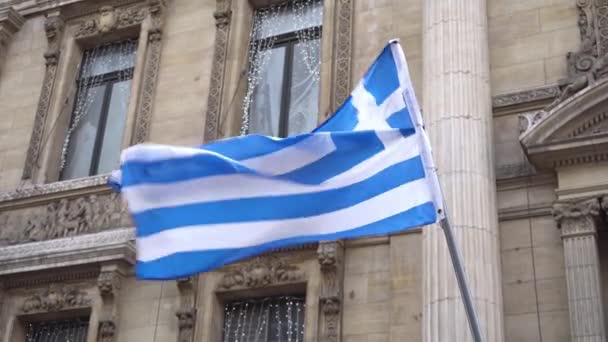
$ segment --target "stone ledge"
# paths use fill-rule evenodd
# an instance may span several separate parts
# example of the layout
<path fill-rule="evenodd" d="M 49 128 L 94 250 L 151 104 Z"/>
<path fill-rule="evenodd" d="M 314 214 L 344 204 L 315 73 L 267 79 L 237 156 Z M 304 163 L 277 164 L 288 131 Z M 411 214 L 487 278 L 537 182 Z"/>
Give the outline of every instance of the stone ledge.
<path fill-rule="evenodd" d="M 7 275 L 40 270 L 88 264 L 96 264 L 113 261 L 121 260 L 130 265 L 135 265 L 135 247 L 132 241 L 135 239 L 135 230 L 131 228 L 123 228 L 114 230 L 46 241 L 34 242 L 0 248 L 0 275 Z"/>

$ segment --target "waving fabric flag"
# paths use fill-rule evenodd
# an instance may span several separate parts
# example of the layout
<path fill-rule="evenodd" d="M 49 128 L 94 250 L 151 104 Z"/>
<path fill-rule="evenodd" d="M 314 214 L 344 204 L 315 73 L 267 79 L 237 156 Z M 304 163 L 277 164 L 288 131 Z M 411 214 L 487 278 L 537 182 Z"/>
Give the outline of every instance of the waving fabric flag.
<path fill-rule="evenodd" d="M 345 102 L 332 117 L 313 132 L 283 139 L 254 135 L 226 139 L 195 148 L 147 144 L 137 145 L 124 150 L 121 159 L 121 170 L 111 175 L 110 184 L 123 193 L 136 226 L 137 263 L 136 272 L 139 279 L 173 279 L 209 270 L 274 249 L 322 240 L 345 239 L 391 233 L 436 222 L 442 215 L 442 201 L 431 155 L 431 151 L 411 83 L 404 54 L 397 41 L 390 41 Z"/>

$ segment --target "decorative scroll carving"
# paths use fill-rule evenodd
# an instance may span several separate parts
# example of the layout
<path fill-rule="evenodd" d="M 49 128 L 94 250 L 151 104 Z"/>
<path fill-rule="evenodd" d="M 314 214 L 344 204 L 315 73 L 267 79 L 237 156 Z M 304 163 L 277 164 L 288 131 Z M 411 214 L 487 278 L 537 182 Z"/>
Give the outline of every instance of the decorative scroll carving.
<path fill-rule="evenodd" d="M 34 169 L 37 165 L 41 145 L 44 132 L 44 128 L 55 81 L 57 69 L 57 65 L 60 53 L 60 46 L 64 29 L 64 21 L 58 13 L 47 14 L 47 17 L 44 26 L 48 44 L 48 47 L 44 55 L 46 62 L 46 70 L 36 112 L 32 134 L 30 140 L 23 172 L 22 179 L 27 180 L 32 178 Z"/>
<path fill-rule="evenodd" d="M 51 285 L 50 287 L 40 292 L 36 293 L 25 299 L 21 307 L 21 311 L 24 313 L 43 312 L 51 312 L 74 308 L 85 307 L 90 306 L 92 301 L 88 296 L 87 293 L 76 288 L 59 285 Z"/>
<path fill-rule="evenodd" d="M 98 339 L 97 341 L 102 342 L 110 342 L 114 341 L 116 334 L 116 325 L 114 321 L 110 320 L 103 320 L 99 322 Z"/>
<path fill-rule="evenodd" d="M 216 25 L 216 29 L 213 58 L 213 64 L 210 82 L 205 121 L 205 128 L 204 139 L 206 142 L 218 139 L 218 133 L 219 127 L 225 68 L 231 17 L 231 0 L 216 0 L 216 10 L 214 14 Z"/>
<path fill-rule="evenodd" d="M 182 308 L 177 311 L 176 315 L 178 319 L 178 335 L 177 342 L 192 342 L 193 335 L 194 329 L 194 325 L 196 314 L 196 309 L 192 307 Z"/>
<path fill-rule="evenodd" d="M 318 258 L 322 276 L 320 294 L 320 307 L 322 315 L 320 335 L 320 341 L 326 341 L 335 342 L 340 340 L 340 323 L 343 280 L 343 247 L 340 241 L 334 242 L 320 242 L 318 249 Z"/>
<path fill-rule="evenodd" d="M 335 41 L 336 48 L 335 49 L 334 76 L 333 106 L 335 110 L 344 102 L 351 92 L 352 37 L 353 13 L 353 0 L 337 0 L 337 19 Z"/>
<path fill-rule="evenodd" d="M 533 111 L 529 112 L 525 112 L 518 115 L 519 125 L 519 133 L 521 134 L 532 128 L 546 116 L 547 112 L 543 111 Z"/>
<path fill-rule="evenodd" d="M 494 96 L 492 97 L 493 108 L 499 108 L 513 106 L 525 103 L 552 99 L 560 94 L 559 86 L 551 86 L 541 87 L 522 91 Z"/>
<path fill-rule="evenodd" d="M 151 27 L 148 33 L 148 49 L 145 60 L 144 72 L 142 88 L 138 105 L 136 120 L 136 127 L 134 136 L 131 143 L 135 144 L 142 143 L 146 141 L 148 137 L 151 120 L 154 98 L 160 63 L 160 59 L 162 44 L 162 28 L 164 20 L 165 4 L 165 0 L 148 0 L 148 9 L 151 20 Z"/>
<path fill-rule="evenodd" d="M 285 283 L 297 282 L 304 279 L 304 273 L 300 270 L 298 266 L 288 264 L 279 258 L 272 256 L 255 257 L 252 261 L 239 265 L 239 268 L 230 271 L 224 274 L 219 286 L 224 289 L 230 289 L 236 287 L 243 288 L 256 288 Z"/>
<path fill-rule="evenodd" d="M 547 106 L 544 110 L 549 111 L 570 96 L 591 85 L 597 80 L 604 77 L 608 72 L 608 1 L 604 0 L 577 0 L 577 5 L 579 16 L 578 22 L 581 40 L 581 48 L 576 52 L 567 53 L 568 77 L 560 81 L 560 89 L 561 93 L 557 99 Z"/>
<path fill-rule="evenodd" d="M 555 203 L 553 209 L 553 215 L 556 222 L 561 231 L 562 238 L 581 235 L 596 234 L 596 225 L 599 215 L 600 205 L 598 199 L 590 199 L 573 203 Z"/>
<path fill-rule="evenodd" d="M 123 227 L 129 225 L 129 219 L 126 207 L 122 204 L 119 193 L 112 193 L 105 195 L 89 195 L 69 199 L 65 198 L 50 203 L 45 206 L 0 212 L 0 245 L 9 245 L 27 242 L 38 241 L 98 232 L 109 229 Z"/>
<path fill-rule="evenodd" d="M 125 8 L 115 8 L 112 6 L 101 6 L 95 16 L 95 17 L 81 21 L 76 30 L 75 36 L 79 38 L 96 35 L 100 35 L 112 32 L 118 29 L 139 25 L 145 18 L 147 13 L 145 8 L 138 6 L 133 6 Z"/>

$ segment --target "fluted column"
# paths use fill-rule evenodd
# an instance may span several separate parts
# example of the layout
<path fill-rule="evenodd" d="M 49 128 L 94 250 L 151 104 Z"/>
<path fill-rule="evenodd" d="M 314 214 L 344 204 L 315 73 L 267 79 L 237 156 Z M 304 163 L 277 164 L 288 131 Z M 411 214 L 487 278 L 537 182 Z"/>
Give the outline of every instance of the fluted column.
<path fill-rule="evenodd" d="M 599 201 L 595 199 L 574 203 L 559 203 L 554 205 L 554 217 L 560 229 L 564 248 L 565 266 L 568 296 L 571 337 L 572 342 L 605 342 L 606 336 L 605 332 L 599 259 L 597 241 L 597 225 L 599 214 Z"/>
<path fill-rule="evenodd" d="M 486 0 L 424 0 L 423 7 L 423 116 L 428 130 L 449 217 L 454 230 L 456 241 L 462 251 L 465 268 L 485 341 L 503 341 L 502 295 L 501 290 L 495 179 L 493 167 L 493 149 L 486 6 Z M 443 234 L 437 225 L 423 229 L 423 260 L 424 264 L 423 305 L 423 340 L 429 342 L 451 341 L 455 342 L 472 340 L 464 308 Z"/>

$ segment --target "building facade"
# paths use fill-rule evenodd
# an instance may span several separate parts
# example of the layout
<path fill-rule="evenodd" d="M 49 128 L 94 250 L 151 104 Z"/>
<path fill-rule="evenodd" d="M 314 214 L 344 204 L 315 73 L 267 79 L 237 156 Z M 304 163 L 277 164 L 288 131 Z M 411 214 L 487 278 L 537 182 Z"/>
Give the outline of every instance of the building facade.
<path fill-rule="evenodd" d="M 606 341 L 608 287 L 608 1 L 604 0 L 233 0 L 0 0 L 0 342 L 252 341 L 471 341 L 470 333 L 442 233 L 435 225 L 394 235 L 342 241 L 329 241 L 280 250 L 189 278 L 163 282 L 135 280 L 136 249 L 133 224 L 120 197 L 106 186 L 108 173 L 117 167 L 121 149 L 144 142 L 191 146 L 239 134 L 256 133 L 283 136 L 308 131 L 324 120 L 343 102 L 389 39 L 400 38 L 432 144 L 450 218 L 456 233 L 486 341 Z"/>

